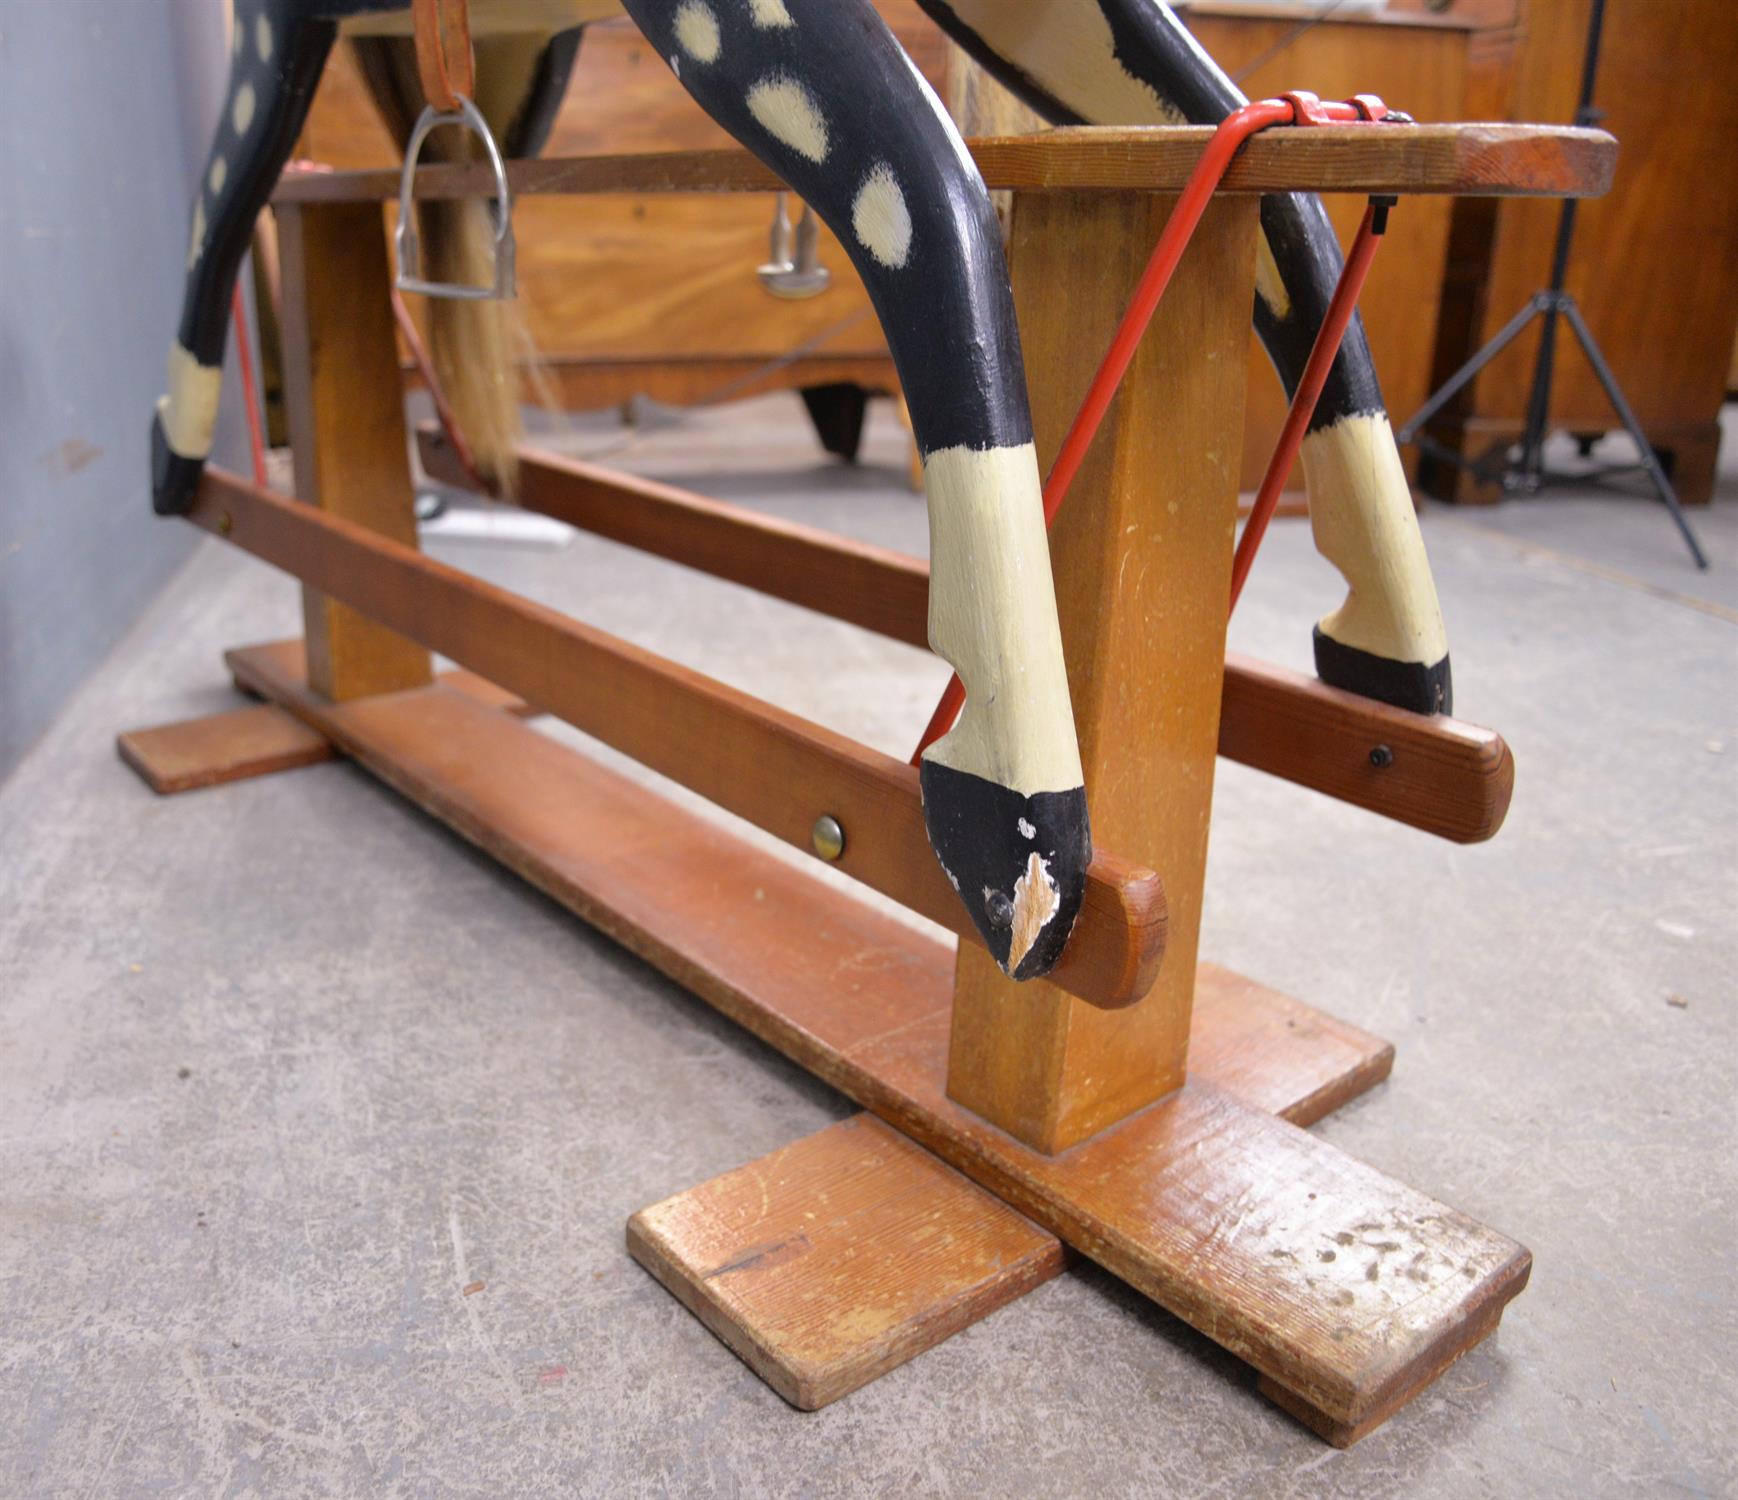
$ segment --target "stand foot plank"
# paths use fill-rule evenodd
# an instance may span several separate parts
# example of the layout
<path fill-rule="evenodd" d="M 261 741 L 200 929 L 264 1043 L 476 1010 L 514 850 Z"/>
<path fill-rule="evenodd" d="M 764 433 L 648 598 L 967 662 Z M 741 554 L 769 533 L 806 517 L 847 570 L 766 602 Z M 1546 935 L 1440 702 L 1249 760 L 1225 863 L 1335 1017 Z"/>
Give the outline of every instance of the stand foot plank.
<path fill-rule="evenodd" d="M 813 1411 L 856 1390 L 1056 1276 L 1067 1256 L 1058 1240 L 872 1115 L 861 1113 L 641 1211 L 628 1220 L 627 1241 L 631 1255 L 792 1406 Z"/>
<path fill-rule="evenodd" d="M 1049 1281 L 1066 1267 L 1069 1252 L 1057 1239 L 870 1114 L 864 1112 L 641 1211 L 628 1220 L 627 1241 L 631 1255 L 787 1402 L 805 1411 L 830 1404 Z M 1299 1124 L 1312 1123 L 1388 1076 L 1394 1049 L 1376 1037 L 1215 965 L 1200 967 L 1190 1065 L 1257 1106 Z M 1334 1442 L 1338 1439 L 1306 1405 L 1286 1408 Z M 1298 1399 L 1277 1385 L 1272 1396 L 1281 1406 Z"/>
<path fill-rule="evenodd" d="M 120 733 L 116 740 L 117 755 L 157 794 L 166 795 L 235 782 L 324 762 L 334 757 L 328 739 L 275 704 L 262 703 L 185 721 Z"/>
<path fill-rule="evenodd" d="M 1325 1434 L 1349 1440 L 1393 1412 L 1493 1327 L 1502 1307 L 1525 1286 L 1531 1256 L 1508 1238 L 1368 1167 L 1233 1092 L 1237 1069 L 1220 1083 L 1198 1063 L 1187 1086 L 1058 1157 L 1026 1148 L 945 1096 L 953 949 L 856 901 L 503 714 L 441 685 L 336 704 L 308 691 L 294 643 L 229 653 L 236 679 L 303 718 L 390 786 L 1010 1206 L 1246 1360 Z M 1350 1087 L 1384 1067 L 1328 1028 L 1291 1027 L 1282 1018 L 1243 1028 L 1296 1043 L 1319 1077 L 1298 1098 Z M 1203 1062 L 1237 1056 L 1237 1047 L 1197 1041 Z M 1195 1037 L 1210 1036 L 1216 1007 L 1203 1005 Z"/>
<path fill-rule="evenodd" d="M 117 755 L 158 795 L 168 795 L 231 783 L 332 761 L 337 755 L 329 738 L 274 703 L 255 703 L 238 709 L 119 734 L 116 739 Z M 536 708 L 468 671 L 454 668 L 439 675 L 439 682 L 487 706 L 522 718 L 536 715 Z"/>

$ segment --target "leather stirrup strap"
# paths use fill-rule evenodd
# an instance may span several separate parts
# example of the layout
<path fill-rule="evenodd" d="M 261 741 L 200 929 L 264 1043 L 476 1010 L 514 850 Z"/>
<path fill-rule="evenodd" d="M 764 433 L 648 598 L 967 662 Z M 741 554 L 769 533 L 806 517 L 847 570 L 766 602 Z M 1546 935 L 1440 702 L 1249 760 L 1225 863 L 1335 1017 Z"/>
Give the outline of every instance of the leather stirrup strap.
<path fill-rule="evenodd" d="M 474 97 L 475 75 L 469 19 L 469 0 L 412 0 L 415 46 L 421 85 L 427 102 L 441 113 L 457 112 L 461 96 L 467 99 Z"/>

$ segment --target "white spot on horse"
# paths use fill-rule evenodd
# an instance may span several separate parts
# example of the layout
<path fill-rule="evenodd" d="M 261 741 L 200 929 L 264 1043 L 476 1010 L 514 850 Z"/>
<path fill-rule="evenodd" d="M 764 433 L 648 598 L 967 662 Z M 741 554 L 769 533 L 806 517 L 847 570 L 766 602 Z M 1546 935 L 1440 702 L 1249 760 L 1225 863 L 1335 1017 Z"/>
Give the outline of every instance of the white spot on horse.
<path fill-rule="evenodd" d="M 1007 970 L 1012 973 L 1034 945 L 1043 929 L 1056 915 L 1060 907 L 1060 894 L 1044 860 L 1034 851 L 1029 856 L 1027 869 L 1015 882 L 1013 895 L 1014 913 Z"/>
<path fill-rule="evenodd" d="M 679 55 L 672 54 L 669 60 L 669 64 L 672 71 L 673 75 L 680 79 L 680 60 Z"/>
<path fill-rule="evenodd" d="M 709 64 L 716 61 L 721 53 L 721 35 L 717 20 L 710 8 L 699 0 L 685 0 L 676 13 L 674 28 L 677 41 L 683 51 L 700 62 Z"/>
<path fill-rule="evenodd" d="M 783 0 L 750 0 L 750 7 L 754 24 L 762 28 L 782 28 L 794 26 L 794 20 L 789 13 Z"/>
<path fill-rule="evenodd" d="M 210 193 L 215 197 L 221 194 L 227 175 L 227 164 L 224 156 L 218 155 L 212 160 L 208 176 L 208 184 Z"/>
<path fill-rule="evenodd" d="M 819 163 L 825 159 L 829 146 L 827 125 L 815 100 L 801 84 L 787 77 L 776 76 L 757 83 L 749 90 L 746 101 L 752 115 L 771 135 L 809 160 Z"/>
<path fill-rule="evenodd" d="M 193 218 L 187 264 L 190 271 L 197 262 L 201 253 L 206 232 L 206 220 L 203 199 L 195 199 Z"/>
<path fill-rule="evenodd" d="M 912 238 L 912 224 L 906 200 L 890 166 L 879 162 L 869 173 L 855 196 L 852 213 L 853 228 L 860 243 L 883 265 L 890 269 L 900 269 L 908 262 Z"/>
<path fill-rule="evenodd" d="M 243 82 L 234 96 L 231 118 L 233 129 L 238 136 L 245 135 L 253 120 L 256 104 L 255 92 L 251 83 Z"/>
<path fill-rule="evenodd" d="M 1022 836 L 1029 840 L 1034 839 L 1036 834 L 1036 828 L 1031 822 L 1024 818 L 1020 818 L 1017 822 L 1018 829 Z"/>
<path fill-rule="evenodd" d="M 265 64 L 270 61 L 274 50 L 274 37 L 269 18 L 262 13 L 257 17 L 255 31 L 256 50 L 260 61 Z"/>

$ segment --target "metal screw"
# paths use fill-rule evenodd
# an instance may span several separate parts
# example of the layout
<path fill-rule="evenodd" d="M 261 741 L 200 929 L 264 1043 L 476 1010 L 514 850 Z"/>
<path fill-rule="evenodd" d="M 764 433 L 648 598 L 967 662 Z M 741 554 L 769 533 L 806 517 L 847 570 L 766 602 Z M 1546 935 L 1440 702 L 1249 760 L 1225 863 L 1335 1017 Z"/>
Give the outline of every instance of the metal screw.
<path fill-rule="evenodd" d="M 845 836 L 841 824 L 831 814 L 823 814 L 815 820 L 811 832 L 811 843 L 815 853 L 823 859 L 831 862 L 838 861 L 845 849 Z"/>
<path fill-rule="evenodd" d="M 218 533 L 223 536 L 229 536 L 233 528 L 233 522 L 231 514 L 226 511 L 220 514 L 217 525 Z"/>
<path fill-rule="evenodd" d="M 1369 753 L 1369 762 L 1376 769 L 1384 769 L 1391 765 L 1394 759 L 1393 751 L 1386 745 L 1376 745 Z"/>
<path fill-rule="evenodd" d="M 1015 913 L 1014 904 L 1009 896 L 999 891 L 992 891 L 986 896 L 985 907 L 986 915 L 992 926 L 999 929 L 1011 927 L 1013 922 Z"/>

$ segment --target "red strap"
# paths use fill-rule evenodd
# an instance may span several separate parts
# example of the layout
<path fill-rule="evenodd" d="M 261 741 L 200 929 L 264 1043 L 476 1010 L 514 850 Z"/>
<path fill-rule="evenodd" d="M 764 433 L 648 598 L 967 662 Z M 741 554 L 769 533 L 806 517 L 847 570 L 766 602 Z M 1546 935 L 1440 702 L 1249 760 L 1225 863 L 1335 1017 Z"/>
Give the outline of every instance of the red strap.
<path fill-rule="evenodd" d="M 420 81 L 427 102 L 442 112 L 456 112 L 460 97 L 473 98 L 475 83 L 468 0 L 412 0 L 414 34 Z"/>

